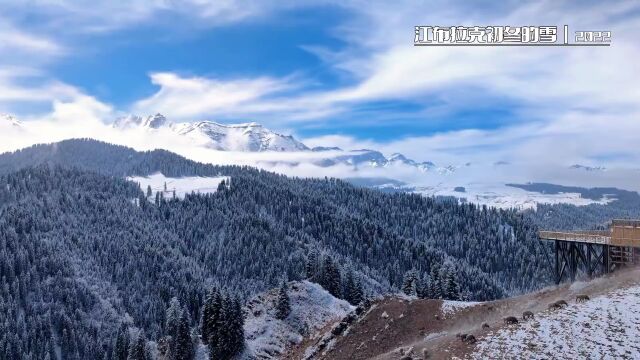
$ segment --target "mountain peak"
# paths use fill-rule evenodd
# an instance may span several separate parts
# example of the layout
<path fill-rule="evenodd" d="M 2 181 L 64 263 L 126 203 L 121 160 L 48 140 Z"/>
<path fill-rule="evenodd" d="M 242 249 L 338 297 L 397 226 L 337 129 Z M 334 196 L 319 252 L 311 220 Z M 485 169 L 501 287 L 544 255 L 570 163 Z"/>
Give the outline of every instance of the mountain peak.
<path fill-rule="evenodd" d="M 605 167 L 599 166 L 595 166 L 595 167 L 578 164 L 575 164 L 569 167 L 570 169 L 579 170 L 590 171 L 588 172 L 597 171 L 605 171 L 606 169 Z"/>
<path fill-rule="evenodd" d="M 137 115 L 132 114 L 128 114 L 118 118 L 113 122 L 112 127 L 123 129 L 136 127 L 141 125 L 143 121 L 142 117 Z"/>
<path fill-rule="evenodd" d="M 21 127 L 22 125 L 22 123 L 14 116 L 10 114 L 0 114 L 0 121 L 4 122 L 2 123 L 7 123 L 7 122 L 13 126 L 17 127 Z"/>
<path fill-rule="evenodd" d="M 157 129 L 167 124 L 167 120 L 165 116 L 159 113 L 156 113 L 158 114 L 148 116 L 143 125 L 143 127 L 154 129 Z"/>

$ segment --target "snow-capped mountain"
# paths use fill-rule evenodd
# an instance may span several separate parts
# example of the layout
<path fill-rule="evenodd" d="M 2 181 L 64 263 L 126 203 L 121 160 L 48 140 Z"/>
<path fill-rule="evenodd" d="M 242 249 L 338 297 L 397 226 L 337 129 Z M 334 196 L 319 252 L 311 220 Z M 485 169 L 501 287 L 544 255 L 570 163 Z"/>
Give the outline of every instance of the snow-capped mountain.
<path fill-rule="evenodd" d="M 436 168 L 435 164 L 431 162 L 417 162 L 399 153 L 394 153 L 388 158 L 378 151 L 369 149 L 361 149 L 347 152 L 343 155 L 328 159 L 324 159 L 316 163 L 322 166 L 329 166 L 337 164 L 344 164 L 356 167 L 369 166 L 367 167 L 379 168 L 397 165 L 403 165 L 413 167 L 423 172 L 426 172 Z M 344 151 L 339 148 L 316 147 L 312 150 L 317 152 L 324 151 Z"/>
<path fill-rule="evenodd" d="M 309 148 L 289 135 L 283 135 L 272 131 L 257 123 L 246 123 L 225 125 L 210 121 L 203 121 L 194 123 L 183 123 L 174 125 L 173 128 L 178 134 L 206 141 L 206 146 L 218 150 L 247 151 L 251 152 L 272 151 L 286 152 L 303 151 L 309 150 Z"/>
<path fill-rule="evenodd" d="M 420 170 L 424 172 L 434 169 L 437 166 L 432 162 L 428 161 L 424 162 L 417 162 L 411 159 L 409 159 L 402 154 L 398 153 L 392 154 L 388 160 L 388 164 L 398 164 L 398 163 L 406 165 L 415 167 Z"/>
<path fill-rule="evenodd" d="M 398 153 L 393 154 L 388 158 L 379 151 L 370 149 L 346 150 L 336 147 L 327 147 L 321 146 L 310 148 L 290 135 L 283 135 L 268 129 L 258 123 L 222 124 L 211 121 L 173 123 L 161 114 L 157 114 L 144 117 L 133 115 L 129 115 L 116 119 L 112 126 L 121 130 L 134 129 L 150 130 L 167 129 L 174 132 L 178 135 L 193 139 L 195 143 L 202 144 L 206 147 L 217 150 L 228 151 L 261 152 L 267 151 L 284 152 L 332 152 L 325 158 L 312 161 L 319 166 L 327 167 L 339 164 L 351 166 L 356 168 L 367 167 L 378 168 L 401 165 L 413 167 L 423 172 L 441 169 L 431 162 L 417 162 Z M 450 172 L 443 170 L 439 172 Z"/>
<path fill-rule="evenodd" d="M 12 126 L 17 127 L 21 127 L 22 123 L 12 115 L 8 114 L 0 114 L 0 123 L 3 124 L 9 124 Z"/>
<path fill-rule="evenodd" d="M 148 117 L 144 118 L 140 116 L 131 114 L 121 117 L 115 120 L 112 126 L 115 128 L 124 129 L 128 129 L 140 127 L 150 129 L 157 129 L 161 127 L 166 125 L 170 125 L 167 120 L 166 117 L 159 113 L 154 115 L 149 115 Z"/>
<path fill-rule="evenodd" d="M 203 121 L 191 123 L 173 123 L 160 113 L 145 118 L 135 115 L 127 115 L 116 120 L 112 126 L 119 129 L 131 129 L 138 128 L 150 130 L 165 128 L 170 130 L 181 136 L 191 138 L 209 148 L 226 151 L 243 151 L 252 152 L 273 151 L 288 152 L 310 150 L 306 146 L 289 135 L 283 135 L 272 131 L 256 123 L 222 124 L 211 121 Z"/>

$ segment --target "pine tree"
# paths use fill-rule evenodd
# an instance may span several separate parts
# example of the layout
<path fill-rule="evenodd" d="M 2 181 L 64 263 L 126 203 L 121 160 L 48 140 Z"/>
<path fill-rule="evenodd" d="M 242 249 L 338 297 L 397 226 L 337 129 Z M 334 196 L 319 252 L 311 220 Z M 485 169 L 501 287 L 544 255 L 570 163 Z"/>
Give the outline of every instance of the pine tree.
<path fill-rule="evenodd" d="M 147 188 L 146 194 L 147 198 L 149 198 L 153 195 L 152 190 L 150 185 L 148 185 Z"/>
<path fill-rule="evenodd" d="M 113 359 L 116 360 L 127 360 L 128 358 L 130 342 L 128 326 L 126 324 L 122 323 L 118 331 L 114 348 Z"/>
<path fill-rule="evenodd" d="M 230 358 L 232 353 L 232 346 L 231 342 L 232 334 L 231 323 L 233 307 L 231 299 L 227 296 L 223 296 L 222 299 L 221 315 L 216 325 L 216 329 L 211 337 L 209 343 L 211 360 L 225 360 Z"/>
<path fill-rule="evenodd" d="M 356 278 L 354 282 L 354 286 L 351 295 L 350 294 L 351 299 L 351 303 L 354 305 L 359 305 L 365 298 L 363 288 L 360 280 Z"/>
<path fill-rule="evenodd" d="M 287 282 L 283 281 L 279 291 L 276 307 L 276 318 L 280 320 L 286 319 L 289 315 L 291 311 L 290 300 L 288 292 Z"/>
<path fill-rule="evenodd" d="M 219 192 L 224 191 L 226 189 L 225 180 L 223 180 L 218 184 L 217 191 Z"/>
<path fill-rule="evenodd" d="M 354 290 L 355 282 L 352 269 L 350 268 L 349 268 L 346 273 L 343 283 L 343 288 L 342 293 L 344 297 L 345 301 L 346 300 L 353 305 L 354 305 L 352 301 L 351 296 Z"/>
<path fill-rule="evenodd" d="M 170 302 L 170 304 L 166 311 L 165 334 L 175 338 L 178 329 L 179 321 L 182 316 L 182 308 L 179 301 L 176 297 L 173 297 Z"/>
<path fill-rule="evenodd" d="M 363 291 L 360 282 L 356 279 L 352 269 L 349 269 L 345 277 L 344 282 L 343 294 L 345 299 L 351 304 L 355 306 L 359 304 L 363 299 Z"/>
<path fill-rule="evenodd" d="M 168 342 L 168 351 L 170 360 L 192 360 L 194 356 L 194 350 L 192 344 L 191 333 L 189 325 L 189 321 L 187 312 L 183 310 L 180 303 L 177 298 L 174 297 L 170 302 L 170 306 L 166 311 L 166 321 L 165 330 Z"/>
<path fill-rule="evenodd" d="M 455 275 L 452 269 L 447 269 L 446 276 L 444 286 L 444 297 L 449 300 L 460 300 L 459 288 L 457 283 L 455 279 Z"/>
<path fill-rule="evenodd" d="M 233 302 L 233 308 L 231 326 L 232 349 L 231 353 L 233 357 L 234 356 L 240 353 L 244 350 L 245 343 L 244 332 L 244 316 L 240 300 L 236 298 Z"/>
<path fill-rule="evenodd" d="M 331 257 L 327 255 L 324 261 L 322 271 L 322 280 L 321 285 L 332 295 L 337 298 L 341 298 L 341 284 L 340 273 L 338 269 L 334 263 Z"/>
<path fill-rule="evenodd" d="M 429 298 L 434 299 L 441 299 L 442 295 L 440 283 L 439 268 L 435 263 L 431 268 L 430 280 L 428 290 L 429 288 L 428 294 L 429 292 Z"/>
<path fill-rule="evenodd" d="M 307 279 L 312 281 L 315 279 L 317 282 L 316 276 L 318 268 L 318 254 L 316 250 L 312 249 L 307 258 L 305 265 L 305 275 Z"/>
<path fill-rule="evenodd" d="M 191 333 L 187 316 L 184 310 L 181 317 L 178 321 L 174 343 L 172 355 L 172 360 L 193 360 L 195 354 L 193 346 L 193 342 L 191 338 Z"/>
<path fill-rule="evenodd" d="M 204 306 L 203 311 L 201 332 L 202 336 L 202 340 L 204 344 L 208 344 L 211 335 L 214 334 L 216 326 L 220 316 L 222 301 L 220 294 L 217 288 L 212 288 L 206 297 Z"/>
<path fill-rule="evenodd" d="M 227 360 L 232 358 L 244 349 L 244 317 L 240 301 L 225 295 L 219 294 L 212 299 L 220 299 L 220 311 L 213 327 L 209 330 L 209 351 L 211 360 Z M 215 310 L 218 304 L 209 306 Z M 215 304 L 216 300 L 210 300 L 211 303 Z"/>
<path fill-rule="evenodd" d="M 416 286 L 416 294 L 418 298 L 423 299 L 429 298 L 429 282 L 430 284 L 429 276 L 425 274 L 421 277 L 421 278 L 417 279 Z"/>
<path fill-rule="evenodd" d="M 414 270 L 410 270 L 405 274 L 402 286 L 402 290 L 405 294 L 410 296 L 416 294 L 416 282 L 417 278 L 416 273 Z"/>
<path fill-rule="evenodd" d="M 143 332 L 140 332 L 134 342 L 131 343 L 131 346 L 129 351 L 128 360 L 149 360 L 149 356 L 147 348 L 146 339 Z"/>

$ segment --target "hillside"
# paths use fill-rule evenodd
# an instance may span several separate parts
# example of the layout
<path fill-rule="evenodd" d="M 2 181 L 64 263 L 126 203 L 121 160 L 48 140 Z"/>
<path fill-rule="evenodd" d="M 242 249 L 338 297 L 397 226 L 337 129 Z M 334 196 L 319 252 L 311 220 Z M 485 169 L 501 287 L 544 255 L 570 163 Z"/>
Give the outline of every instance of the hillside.
<path fill-rule="evenodd" d="M 505 359 L 540 358 L 599 358 L 606 354 L 612 358 L 639 358 L 640 348 L 636 341 L 640 327 L 640 268 L 621 270 L 608 276 L 588 281 L 551 287 L 522 296 L 496 301 L 476 303 L 453 302 L 438 300 L 422 300 L 388 297 L 377 301 L 369 312 L 344 331 L 344 335 L 334 337 L 330 350 L 323 352 L 319 359 L 405 359 L 442 358 L 475 359 L 499 358 Z M 564 299 L 569 305 L 556 310 L 548 310 L 548 304 Z M 459 334 L 472 334 L 476 339 L 476 343 L 464 342 L 459 338 Z M 503 319 L 508 316 L 516 316 L 519 322 L 515 325 L 505 325 Z M 522 314 L 526 311 L 533 312 L 533 319 L 522 321 Z M 577 295 L 587 295 L 590 299 L 583 302 L 576 302 Z M 482 328 L 485 322 L 490 328 Z"/>
<path fill-rule="evenodd" d="M 245 332 L 247 348 L 243 355 L 243 359 L 280 359 L 292 345 L 300 344 L 307 337 L 314 337 L 320 331 L 340 320 L 353 311 L 354 307 L 344 300 L 337 299 L 317 284 L 306 281 L 288 283 L 288 293 L 291 303 L 291 313 L 283 320 L 277 319 L 275 306 L 278 296 L 278 288 L 254 296 L 247 302 Z"/>
<path fill-rule="evenodd" d="M 539 288 L 549 279 L 544 251 L 535 237 L 535 227 L 518 213 L 484 208 L 407 194 L 388 194 L 354 187 L 337 179 L 296 179 L 248 168 L 215 166 L 196 163 L 165 151 L 141 152 L 89 140 L 74 140 L 50 145 L 39 145 L 19 152 L 0 155 L 0 259 L 0 276 L 9 280 L 0 290 L 2 313 L 12 320 L 0 324 L 0 350 L 7 359 L 18 353 L 29 352 L 39 359 L 59 348 L 66 358 L 91 359 L 94 354 L 111 354 L 118 329 L 123 323 L 145 333 L 148 339 L 156 342 L 167 333 L 166 313 L 174 296 L 184 308 L 187 325 L 198 333 L 205 295 L 213 285 L 244 301 L 279 284 L 283 278 L 320 282 L 333 296 L 354 301 L 354 288 L 371 296 L 399 291 L 408 273 L 416 277 L 412 284 L 427 297 L 432 287 L 445 296 L 487 300 Z M 198 177 L 232 180 L 209 194 L 184 194 L 174 199 L 159 192 L 150 197 L 135 183 L 124 180 L 128 177 L 153 175 L 160 172 L 171 185 L 171 178 Z M 514 260 L 524 257 L 531 259 L 526 265 Z"/>

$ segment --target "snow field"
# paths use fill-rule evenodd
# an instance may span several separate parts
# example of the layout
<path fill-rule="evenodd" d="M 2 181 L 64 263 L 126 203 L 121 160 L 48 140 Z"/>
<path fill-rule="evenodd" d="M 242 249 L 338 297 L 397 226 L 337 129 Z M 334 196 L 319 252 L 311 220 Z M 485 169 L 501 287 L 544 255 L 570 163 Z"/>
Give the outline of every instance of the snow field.
<path fill-rule="evenodd" d="M 568 306 L 560 310 L 543 312 L 535 315 L 536 319 L 514 326 L 506 327 L 490 333 L 480 339 L 471 358 L 476 359 L 498 358 L 507 359 L 546 359 L 550 358 L 571 359 L 640 359 L 640 285 L 624 289 L 617 290 L 582 303 L 575 303 L 571 298 Z"/>

